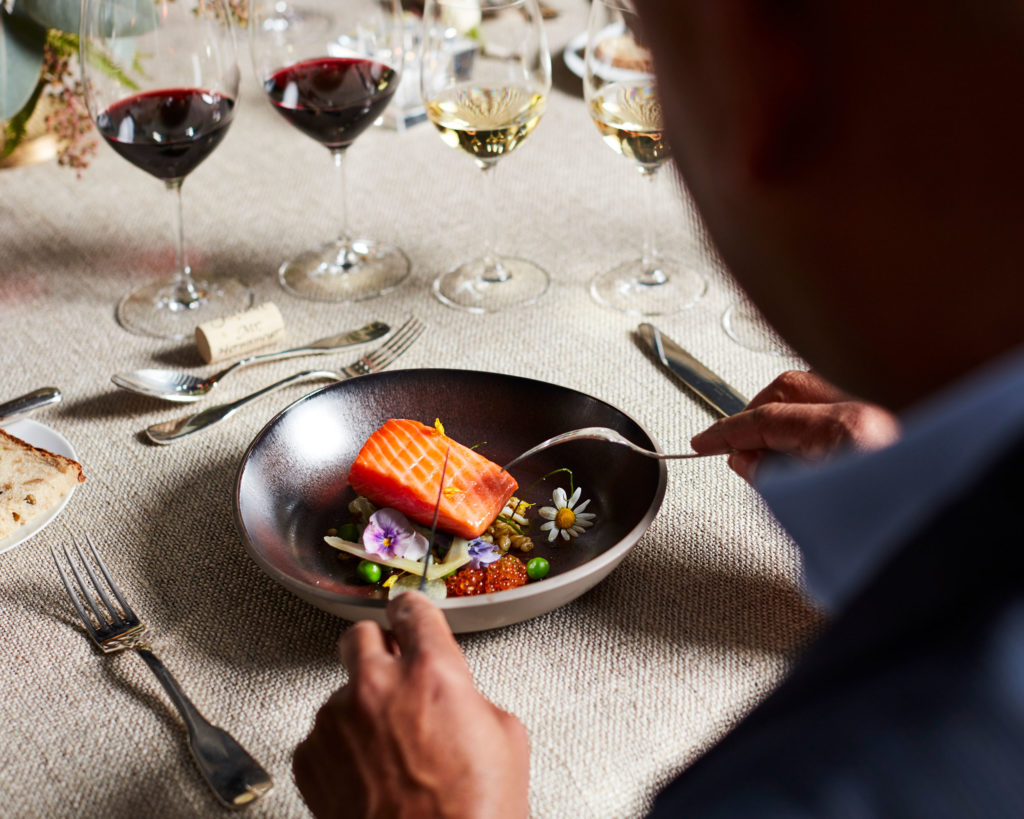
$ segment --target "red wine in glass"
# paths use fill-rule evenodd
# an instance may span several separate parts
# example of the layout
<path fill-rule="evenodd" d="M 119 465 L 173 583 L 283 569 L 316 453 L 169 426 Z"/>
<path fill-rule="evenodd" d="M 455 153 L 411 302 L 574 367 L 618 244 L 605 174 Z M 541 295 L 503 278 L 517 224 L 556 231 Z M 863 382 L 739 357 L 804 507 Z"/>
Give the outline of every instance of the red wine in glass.
<path fill-rule="evenodd" d="M 399 75 L 389 67 L 370 59 L 354 58 L 322 58 L 302 62 L 275 72 L 265 83 L 264 88 L 275 109 L 289 122 L 299 130 L 333 150 L 345 149 L 383 113 L 398 86 Z"/>
<path fill-rule="evenodd" d="M 164 181 L 182 179 L 199 165 L 223 139 L 230 124 L 235 100 L 223 95 L 196 89 L 170 89 L 142 93 L 120 100 L 95 118 L 98 131 L 117 153 L 141 169 Z"/>
<path fill-rule="evenodd" d="M 272 106 L 290 125 L 329 150 L 336 170 L 338 198 L 342 226 L 337 238 L 283 263 L 277 272 L 282 286 L 293 294 L 318 301 L 351 302 L 381 295 L 397 287 L 409 274 L 411 267 L 408 257 L 398 248 L 348 233 L 343 158 L 355 140 L 381 116 L 398 87 L 403 60 L 403 29 L 400 0 L 304 0 L 299 18 L 282 0 L 252 0 L 250 20 L 251 47 L 256 75 Z"/>

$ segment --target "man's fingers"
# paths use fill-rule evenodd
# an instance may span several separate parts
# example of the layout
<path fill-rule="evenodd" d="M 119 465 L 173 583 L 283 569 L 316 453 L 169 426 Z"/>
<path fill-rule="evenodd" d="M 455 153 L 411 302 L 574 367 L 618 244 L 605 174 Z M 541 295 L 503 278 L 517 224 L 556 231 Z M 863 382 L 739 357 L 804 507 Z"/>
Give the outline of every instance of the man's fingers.
<path fill-rule="evenodd" d="M 850 396 L 813 372 L 792 370 L 783 372 L 749 402 L 747 410 L 770 403 L 832 403 L 849 400 Z"/>
<path fill-rule="evenodd" d="M 760 450 L 767 449 L 784 453 L 806 456 L 813 456 L 840 445 L 841 432 L 832 411 L 833 405 L 777 404 L 767 404 L 722 421 L 718 431 L 729 450 Z"/>
<path fill-rule="evenodd" d="M 736 452 L 730 455 L 727 462 L 729 467 L 741 477 L 749 483 L 753 483 L 754 474 L 763 454 L 761 451 L 746 451 L 744 452 Z"/>
<path fill-rule="evenodd" d="M 695 451 L 706 454 L 753 450 L 769 450 L 811 458 L 819 457 L 845 446 L 853 446 L 859 449 L 875 449 L 892 443 L 898 435 L 898 424 L 895 418 L 881 408 L 859 402 L 843 402 L 829 404 L 773 403 L 746 410 L 732 417 L 720 420 L 707 430 L 695 436 L 691 443 Z"/>
<path fill-rule="evenodd" d="M 387 608 L 387 614 L 395 641 L 403 658 L 412 658 L 421 653 L 430 653 L 436 658 L 457 657 L 462 661 L 462 655 L 442 612 L 418 591 L 409 591 L 390 601 Z"/>
<path fill-rule="evenodd" d="M 389 647 L 386 636 L 378 624 L 371 621 L 358 621 L 342 634 L 338 642 L 338 650 L 341 661 L 345 668 L 351 672 L 355 670 L 359 664 L 369 658 L 383 654 L 391 656 L 392 652 Z"/>

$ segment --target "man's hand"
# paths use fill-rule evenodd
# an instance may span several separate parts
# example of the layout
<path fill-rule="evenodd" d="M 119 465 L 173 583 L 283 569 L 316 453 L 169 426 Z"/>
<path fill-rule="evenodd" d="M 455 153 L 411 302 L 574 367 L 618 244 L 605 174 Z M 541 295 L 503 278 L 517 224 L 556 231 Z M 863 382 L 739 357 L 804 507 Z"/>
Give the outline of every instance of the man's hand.
<path fill-rule="evenodd" d="M 780 452 L 811 460 L 822 459 L 840 448 L 849 447 L 865 451 L 881 448 L 894 442 L 899 436 L 899 424 L 895 416 L 879 406 L 858 401 L 815 374 L 807 372 L 790 371 L 782 374 L 756 396 L 742 412 L 720 420 L 693 438 L 691 444 L 696 452 L 705 454 L 730 453 L 728 465 L 747 481 L 751 481 L 758 462 L 767 451 Z"/>
<path fill-rule="evenodd" d="M 377 624 L 367 621 L 355 623 L 338 641 L 341 660 L 349 672 L 349 682 L 332 696 L 318 712 L 312 732 L 296 749 L 293 762 L 295 780 L 309 807 L 317 817 L 525 817 L 528 812 L 529 749 L 525 729 L 515 717 L 497 708 L 477 692 L 468 667 L 442 613 L 421 594 L 409 591 L 389 603 L 387 613 L 393 632 L 387 635 Z"/>

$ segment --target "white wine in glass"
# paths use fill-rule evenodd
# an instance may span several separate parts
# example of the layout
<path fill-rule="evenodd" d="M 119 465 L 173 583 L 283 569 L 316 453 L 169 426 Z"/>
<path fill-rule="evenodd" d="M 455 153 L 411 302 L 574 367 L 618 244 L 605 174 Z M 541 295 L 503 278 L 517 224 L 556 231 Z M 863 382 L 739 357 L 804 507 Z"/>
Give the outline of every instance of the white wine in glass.
<path fill-rule="evenodd" d="M 606 143 L 615 151 L 633 162 L 646 181 L 643 249 L 641 258 L 629 261 L 594 277 L 590 284 L 591 296 L 601 304 L 632 314 L 650 316 L 676 312 L 694 305 L 706 292 L 707 280 L 692 268 L 661 258 L 656 246 L 654 229 L 656 210 L 654 182 L 658 171 L 671 156 L 664 137 L 661 107 L 657 96 L 651 56 L 641 40 L 638 20 L 630 0 L 592 0 L 585 56 L 584 92 L 591 117 Z"/>
<path fill-rule="evenodd" d="M 80 58 L 86 103 L 99 133 L 120 156 L 163 182 L 173 198 L 177 263 L 175 277 L 134 290 L 119 302 L 116 315 L 120 324 L 133 332 L 163 338 L 191 337 L 197 324 L 247 308 L 252 302 L 252 291 L 238 280 L 194 273 L 187 261 L 182 215 L 181 187 L 185 178 L 222 142 L 236 112 L 239 82 L 235 40 L 229 8 L 225 0 L 84 0 L 81 13 Z"/>
<path fill-rule="evenodd" d="M 421 90 L 428 118 L 435 125 L 445 143 L 470 155 L 485 176 L 488 197 L 493 197 L 491 176 L 499 159 L 517 149 L 540 121 L 551 85 L 550 57 L 537 0 L 490 0 L 482 6 L 477 0 L 427 0 L 425 5 L 421 67 Z M 493 245 L 493 217 L 499 210 L 486 200 L 481 210 L 485 215 L 485 251 L 482 257 L 463 264 L 439 276 L 433 283 L 433 293 L 445 304 L 476 313 L 488 313 L 535 302 L 546 292 L 550 281 L 548 274 L 532 261 L 496 255 Z M 468 60 L 459 37 L 471 31 L 477 48 Z"/>

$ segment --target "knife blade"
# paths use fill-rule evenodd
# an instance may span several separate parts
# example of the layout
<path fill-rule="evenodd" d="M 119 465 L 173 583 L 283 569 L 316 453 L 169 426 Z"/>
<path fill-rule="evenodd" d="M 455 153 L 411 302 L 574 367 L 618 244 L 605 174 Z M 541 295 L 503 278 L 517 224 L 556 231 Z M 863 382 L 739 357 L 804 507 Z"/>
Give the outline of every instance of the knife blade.
<path fill-rule="evenodd" d="M 663 367 L 706 403 L 717 413 L 723 417 L 736 414 L 746 407 L 749 400 L 651 324 L 642 322 L 637 329 L 638 337 L 651 351 Z"/>
<path fill-rule="evenodd" d="M 62 400 L 62 393 L 55 387 L 44 387 L 0 404 L 0 424 L 7 423 L 44 407 L 58 403 Z"/>
<path fill-rule="evenodd" d="M 426 585 L 426 576 L 431 564 L 432 549 L 435 541 L 439 509 L 444 487 L 444 482 L 450 454 L 450 442 L 445 453 L 439 484 L 439 488 L 435 505 L 426 554 L 424 558 L 424 567 L 419 586 L 419 591 L 424 593 Z"/>

